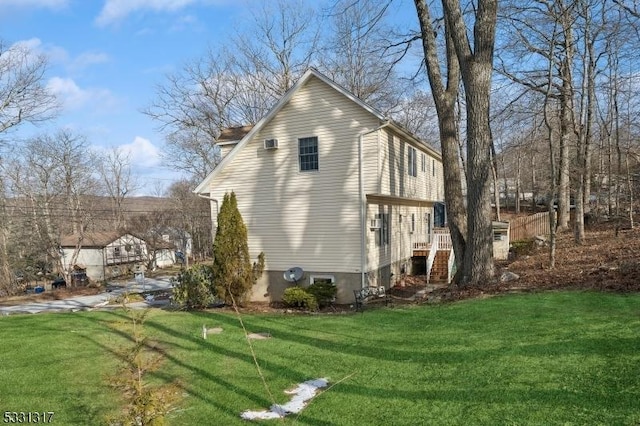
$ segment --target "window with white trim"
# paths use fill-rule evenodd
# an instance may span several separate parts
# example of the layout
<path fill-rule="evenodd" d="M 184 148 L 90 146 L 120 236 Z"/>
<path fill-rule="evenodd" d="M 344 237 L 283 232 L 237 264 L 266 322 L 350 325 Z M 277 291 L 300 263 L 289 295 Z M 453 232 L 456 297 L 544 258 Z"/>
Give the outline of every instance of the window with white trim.
<path fill-rule="evenodd" d="M 335 276 L 333 275 L 310 275 L 310 285 L 317 284 L 335 284 Z"/>
<path fill-rule="evenodd" d="M 426 172 L 426 155 L 423 153 L 421 153 L 421 170 L 422 172 Z"/>
<path fill-rule="evenodd" d="M 407 159 L 408 165 L 407 169 L 408 171 L 408 175 L 413 176 L 417 176 L 417 154 L 416 149 L 410 146 L 408 148 L 408 154 Z"/>
<path fill-rule="evenodd" d="M 411 220 L 410 233 L 414 233 L 415 231 L 416 224 L 415 221 L 415 213 L 412 213 L 411 216 Z"/>
<path fill-rule="evenodd" d="M 376 214 L 376 219 L 380 220 L 380 228 L 376 232 L 375 241 L 377 246 L 385 246 L 389 244 L 389 214 L 384 212 Z"/>
<path fill-rule="evenodd" d="M 299 156 L 299 163 L 300 171 L 316 171 L 319 169 L 318 148 L 318 137 L 312 137 L 298 138 Z"/>

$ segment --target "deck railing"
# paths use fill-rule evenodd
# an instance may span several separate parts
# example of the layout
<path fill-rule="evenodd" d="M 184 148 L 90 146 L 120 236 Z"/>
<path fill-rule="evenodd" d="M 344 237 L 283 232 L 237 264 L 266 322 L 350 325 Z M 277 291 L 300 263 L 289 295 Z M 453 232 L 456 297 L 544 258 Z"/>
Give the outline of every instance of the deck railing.
<path fill-rule="evenodd" d="M 413 250 L 420 250 L 424 251 L 429 250 L 426 262 L 426 266 L 427 284 L 429 281 L 431 272 L 437 251 L 445 250 L 450 252 L 448 266 L 448 279 L 450 283 L 455 263 L 455 256 L 453 250 L 453 246 L 448 228 L 436 228 L 429 237 L 429 241 L 419 241 L 413 243 Z"/>
<path fill-rule="evenodd" d="M 431 246 L 426 262 L 426 269 L 427 285 L 430 281 L 430 278 L 431 272 L 437 251 L 439 250 L 439 241 L 438 239 L 434 239 Z"/>
<path fill-rule="evenodd" d="M 436 228 L 433 232 L 428 238 L 428 241 L 419 241 L 413 243 L 413 250 L 431 250 L 435 244 L 438 248 L 438 250 L 449 250 L 452 248 L 452 244 L 450 234 L 448 228 Z"/>
<path fill-rule="evenodd" d="M 447 284 L 450 284 L 454 275 L 456 271 L 455 254 L 453 247 L 451 247 L 449 255 L 448 263 Z"/>

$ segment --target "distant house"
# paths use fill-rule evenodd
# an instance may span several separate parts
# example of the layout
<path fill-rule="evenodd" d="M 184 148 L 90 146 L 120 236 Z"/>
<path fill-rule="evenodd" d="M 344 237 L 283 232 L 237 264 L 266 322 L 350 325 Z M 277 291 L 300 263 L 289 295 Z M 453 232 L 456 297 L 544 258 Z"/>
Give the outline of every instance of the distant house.
<path fill-rule="evenodd" d="M 247 226 L 250 253 L 253 258 L 264 251 L 266 259 L 265 271 L 250 297 L 255 301 L 279 300 L 285 288 L 294 284 L 284 280 L 283 273 L 293 267 L 301 267 L 305 273 L 298 284 L 307 285 L 320 281 L 336 282 L 339 302 L 353 302 L 353 290 L 368 285 L 389 287 L 395 279 L 408 272 L 416 248 L 429 248 L 434 228 L 444 226 L 445 220 L 442 158 L 440 153 L 316 70 L 310 69 L 255 126 L 228 130 L 221 143 L 222 161 L 194 191 L 211 199 L 213 225 L 215 230 L 218 211 L 225 193 L 234 191 L 237 196 L 238 206 Z"/>
<path fill-rule="evenodd" d="M 106 279 L 117 277 L 136 270 L 144 269 L 151 262 L 154 267 L 165 267 L 175 263 L 175 257 L 173 245 L 166 244 L 151 251 L 144 240 L 131 234 L 113 231 L 115 232 L 92 232 L 65 236 L 60 243 L 63 267 L 67 270 L 84 270 L 91 281 L 102 281 Z M 154 259 L 150 259 L 150 254 L 155 255 Z"/>

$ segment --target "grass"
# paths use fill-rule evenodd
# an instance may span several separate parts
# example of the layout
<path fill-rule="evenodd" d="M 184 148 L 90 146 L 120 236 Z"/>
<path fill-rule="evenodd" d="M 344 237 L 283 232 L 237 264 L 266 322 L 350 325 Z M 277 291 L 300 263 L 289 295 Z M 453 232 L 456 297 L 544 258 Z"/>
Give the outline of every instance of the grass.
<path fill-rule="evenodd" d="M 302 381 L 326 376 L 337 385 L 317 397 L 300 415 L 287 418 L 283 423 L 311 425 L 521 424 L 630 425 L 640 423 L 640 296 L 583 292 L 559 292 L 495 297 L 446 305 L 367 310 L 364 314 L 315 316 L 297 315 L 247 315 L 243 317 L 249 331 L 271 333 L 272 339 L 252 341 L 270 390 L 279 404 L 289 400 L 283 391 Z M 117 369 L 120 350 L 127 343 L 126 318 L 121 310 L 4 317 L 0 319 L 0 408 L 12 411 L 55 411 L 54 423 L 68 425 L 103 424 L 106 416 L 117 411 L 119 397 L 105 379 Z M 145 332 L 164 352 L 166 361 L 151 378 L 155 383 L 174 382 L 183 388 L 184 398 L 168 420 L 170 425 L 217 424 L 247 424 L 238 417 L 243 410 L 268 408 L 272 401 L 258 376 L 245 339 L 235 315 L 216 311 L 187 313 L 152 311 L 145 324 Z M 202 324 L 224 328 L 224 332 L 202 339 Z"/>

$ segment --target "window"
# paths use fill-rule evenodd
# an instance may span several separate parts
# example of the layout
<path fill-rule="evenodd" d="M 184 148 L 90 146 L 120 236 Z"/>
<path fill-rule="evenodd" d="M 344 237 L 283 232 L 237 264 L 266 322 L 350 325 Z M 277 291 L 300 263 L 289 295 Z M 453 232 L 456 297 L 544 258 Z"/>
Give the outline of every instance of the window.
<path fill-rule="evenodd" d="M 413 176 L 417 176 L 417 164 L 416 149 L 412 147 L 408 147 L 408 158 L 407 156 L 408 164 L 408 175 Z"/>
<path fill-rule="evenodd" d="M 435 176 L 436 175 L 435 168 L 435 159 L 432 159 L 432 176 Z"/>
<path fill-rule="evenodd" d="M 376 215 L 376 219 L 379 219 L 381 224 L 380 228 L 376 231 L 376 246 L 385 246 L 389 244 L 389 213 L 380 213 Z"/>
<path fill-rule="evenodd" d="M 422 153 L 421 156 L 421 170 L 422 172 L 426 172 L 426 157 L 424 153 Z"/>
<path fill-rule="evenodd" d="M 334 284 L 335 282 L 335 276 L 331 275 L 310 275 L 310 285 L 317 284 Z"/>
<path fill-rule="evenodd" d="M 413 212 L 411 215 L 411 222 L 410 233 L 414 233 L 415 231 L 415 225 L 416 227 L 415 219 L 415 215 Z"/>
<path fill-rule="evenodd" d="M 298 138 L 299 150 L 299 159 L 300 171 L 311 171 L 318 170 L 318 138 L 316 137 Z"/>
<path fill-rule="evenodd" d="M 113 256 L 116 257 L 120 257 L 121 255 L 121 250 L 119 246 L 115 246 L 117 247 L 113 247 Z"/>

